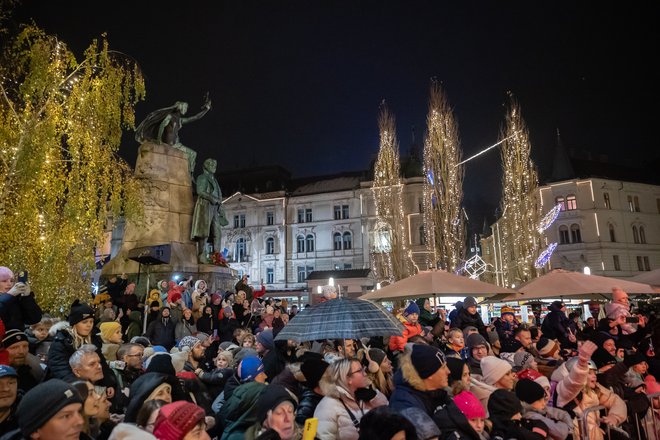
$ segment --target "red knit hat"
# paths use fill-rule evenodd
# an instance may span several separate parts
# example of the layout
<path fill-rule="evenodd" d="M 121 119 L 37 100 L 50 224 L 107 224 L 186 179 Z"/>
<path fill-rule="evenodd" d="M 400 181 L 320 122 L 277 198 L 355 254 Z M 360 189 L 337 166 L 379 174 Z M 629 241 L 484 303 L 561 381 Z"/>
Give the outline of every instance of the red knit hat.
<path fill-rule="evenodd" d="M 456 405 L 459 409 L 465 416 L 468 420 L 476 418 L 485 418 L 486 414 L 483 406 L 479 400 L 475 395 L 468 391 L 463 391 L 455 396 L 454 397 L 454 401 Z"/>
<path fill-rule="evenodd" d="M 526 369 L 517 373 L 518 379 L 529 379 L 535 381 L 539 378 L 543 376 L 542 374 L 535 370 L 531 369 Z"/>
<path fill-rule="evenodd" d="M 160 440 L 182 440 L 188 432 L 189 432 L 202 420 L 204 420 L 205 414 L 204 410 L 200 407 L 194 404 L 184 401 L 178 401 L 165 405 L 161 408 L 154 426 L 154 436 Z"/>

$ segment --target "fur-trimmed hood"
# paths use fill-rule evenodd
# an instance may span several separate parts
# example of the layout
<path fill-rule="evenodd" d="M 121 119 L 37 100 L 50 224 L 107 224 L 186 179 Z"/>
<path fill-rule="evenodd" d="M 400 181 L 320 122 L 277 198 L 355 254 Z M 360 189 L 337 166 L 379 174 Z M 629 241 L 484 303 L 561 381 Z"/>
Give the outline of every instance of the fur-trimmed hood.
<path fill-rule="evenodd" d="M 70 333 L 71 333 L 72 328 L 69 322 L 67 321 L 59 321 L 51 326 L 49 330 L 49 336 L 53 337 L 61 330 L 65 330 Z"/>
<path fill-rule="evenodd" d="M 423 380 L 419 375 L 412 363 L 410 353 L 406 352 L 401 356 L 399 360 L 402 377 L 410 386 L 417 390 L 422 391 L 429 391 L 426 386 Z"/>

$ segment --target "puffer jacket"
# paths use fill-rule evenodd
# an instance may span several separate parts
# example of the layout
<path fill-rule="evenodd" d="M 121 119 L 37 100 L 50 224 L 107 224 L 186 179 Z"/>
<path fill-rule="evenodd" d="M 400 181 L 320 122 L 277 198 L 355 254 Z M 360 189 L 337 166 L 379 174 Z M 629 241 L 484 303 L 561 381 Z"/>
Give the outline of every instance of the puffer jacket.
<path fill-rule="evenodd" d="M 316 393 L 313 389 L 304 388 L 301 394 L 300 398 L 300 402 L 297 408 L 296 413 L 296 417 L 295 419 L 297 424 L 302 426 L 308 418 L 314 417 L 314 413 L 317 406 L 324 396 Z"/>
<path fill-rule="evenodd" d="M 352 397 L 348 391 L 340 387 L 335 387 L 335 391 L 330 395 L 323 397 L 317 406 L 314 415 L 318 420 L 317 433 L 316 437 L 320 440 L 357 440 L 359 437 L 359 433 L 347 411 L 346 406 L 350 410 L 356 420 L 360 421 L 363 416 L 370 410 L 379 406 L 387 405 L 387 398 L 377 390 L 376 395 L 371 401 L 359 403 Z"/>
<path fill-rule="evenodd" d="M 471 381 L 470 392 L 476 396 L 480 401 L 485 409 L 489 408 L 488 407 L 488 401 L 492 393 L 498 389 L 478 379 L 471 375 Z"/>
<path fill-rule="evenodd" d="M 401 322 L 403 323 L 404 329 L 401 336 L 390 336 L 389 347 L 390 351 L 394 352 L 399 351 L 403 351 L 407 342 L 410 337 L 421 334 L 422 329 L 419 323 L 412 323 L 400 315 L 398 317 Z"/>
<path fill-rule="evenodd" d="M 581 365 L 579 362 L 574 364 L 570 371 L 566 367 L 565 363 L 562 363 L 553 373 L 551 377 L 551 383 L 555 383 L 552 401 L 557 403 L 555 407 L 562 408 L 577 397 L 586 383 L 588 375 L 588 365 Z"/>
<path fill-rule="evenodd" d="M 474 326 L 483 337 L 488 341 L 489 337 L 485 326 L 482 319 L 481 315 L 477 312 L 473 315 L 468 312 L 467 308 L 461 308 L 456 317 L 451 323 L 451 328 L 458 328 L 462 330 L 469 326 Z"/>
<path fill-rule="evenodd" d="M 598 395 L 593 389 L 582 393 L 582 399 L 579 404 L 574 410 L 577 416 L 582 417 L 584 410 L 591 407 L 601 405 L 606 407 L 609 415 L 614 417 L 617 426 L 621 425 L 627 418 L 627 410 L 625 402 L 613 392 L 597 383 Z M 588 440 L 604 440 L 605 436 L 603 431 L 599 427 L 598 412 L 592 412 L 587 416 L 589 436 Z M 576 440 L 581 440 L 580 430 L 576 428 L 574 438 Z"/>
<path fill-rule="evenodd" d="M 539 420 L 545 423 L 549 429 L 547 437 L 556 440 L 565 440 L 569 435 L 574 433 L 574 425 L 573 420 L 567 412 L 561 409 L 550 407 L 540 410 L 531 407 L 528 403 L 522 402 L 524 411 L 523 416 L 524 419 Z"/>
<path fill-rule="evenodd" d="M 216 424 L 225 426 L 222 432 L 221 440 L 241 440 L 245 438 L 245 431 L 257 422 L 257 414 L 256 404 L 259 397 L 266 385 L 262 383 L 253 381 L 240 385 L 222 407 L 216 418 Z"/>

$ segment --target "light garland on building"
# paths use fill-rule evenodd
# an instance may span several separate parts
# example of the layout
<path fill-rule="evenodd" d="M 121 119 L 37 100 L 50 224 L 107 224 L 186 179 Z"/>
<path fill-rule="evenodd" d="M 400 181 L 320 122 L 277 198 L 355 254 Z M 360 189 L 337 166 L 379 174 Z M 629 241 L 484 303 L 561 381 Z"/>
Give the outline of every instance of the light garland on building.
<path fill-rule="evenodd" d="M 427 116 L 427 134 L 424 147 L 424 173 L 427 178 L 424 183 L 424 228 L 429 259 L 426 264 L 431 267 L 439 267 L 452 272 L 459 268 L 465 254 L 465 227 L 461 213 L 463 197 L 462 187 L 464 175 L 464 168 L 461 164 L 462 155 L 458 135 L 458 129 L 448 102 L 438 82 L 433 79 L 430 88 L 429 110 Z"/>
<path fill-rule="evenodd" d="M 558 204 L 552 209 L 543 217 L 539 223 L 538 230 L 539 233 L 543 232 L 551 226 L 558 217 L 561 211 L 561 204 Z"/>

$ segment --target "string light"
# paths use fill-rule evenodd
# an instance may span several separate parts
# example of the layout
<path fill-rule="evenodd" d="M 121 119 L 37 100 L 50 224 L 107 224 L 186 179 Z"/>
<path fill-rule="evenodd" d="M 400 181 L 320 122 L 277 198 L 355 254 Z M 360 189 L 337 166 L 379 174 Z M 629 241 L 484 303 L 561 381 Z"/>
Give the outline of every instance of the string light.
<path fill-rule="evenodd" d="M 427 134 L 424 147 L 424 172 L 425 176 L 423 201 L 424 209 L 423 217 L 428 259 L 427 267 L 439 267 L 452 272 L 459 268 L 465 254 L 465 226 L 462 220 L 461 209 L 463 196 L 462 187 L 465 167 L 461 166 L 461 150 L 458 137 L 458 130 L 450 106 L 437 81 L 433 80 L 430 87 L 429 111 L 427 115 Z"/>
<path fill-rule="evenodd" d="M 533 265 L 538 269 L 543 268 L 549 261 L 558 244 L 553 242 L 541 253 Z"/>
<path fill-rule="evenodd" d="M 557 205 L 547 213 L 541 220 L 538 227 L 538 232 L 540 233 L 544 231 L 550 227 L 558 217 L 561 211 L 561 204 L 557 204 Z"/>

